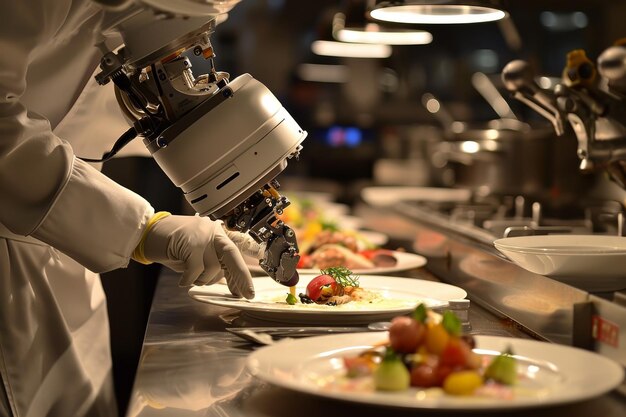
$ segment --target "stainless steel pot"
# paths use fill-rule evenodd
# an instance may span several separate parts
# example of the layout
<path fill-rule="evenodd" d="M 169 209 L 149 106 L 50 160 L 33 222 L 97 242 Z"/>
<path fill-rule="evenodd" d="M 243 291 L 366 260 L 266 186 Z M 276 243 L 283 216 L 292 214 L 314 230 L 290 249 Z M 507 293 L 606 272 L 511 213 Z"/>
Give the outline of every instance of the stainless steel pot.
<path fill-rule="evenodd" d="M 425 106 L 440 122 L 444 130 L 443 139 L 431 147 L 432 162 L 434 166 L 446 172 L 441 176 L 447 182 L 443 185 L 472 189 L 477 195 L 513 195 L 522 195 L 552 206 L 565 205 L 575 200 L 591 181 L 582 177 L 578 169 L 578 159 L 576 155 L 576 138 L 571 134 L 557 137 L 551 126 L 533 127 L 514 118 L 501 118 L 485 123 L 472 125 L 454 120 L 439 101 L 432 94 L 425 94 L 422 99 Z"/>
<path fill-rule="evenodd" d="M 435 145 L 433 159 L 437 165 L 444 167 L 451 172 L 451 185 L 471 189 L 480 195 L 516 195 L 537 196 L 549 190 L 552 182 L 552 168 L 551 164 L 555 135 L 552 129 L 531 129 L 528 125 L 515 121 L 496 120 L 483 125 L 470 127 L 465 126 L 453 128 L 446 133 L 444 140 Z"/>

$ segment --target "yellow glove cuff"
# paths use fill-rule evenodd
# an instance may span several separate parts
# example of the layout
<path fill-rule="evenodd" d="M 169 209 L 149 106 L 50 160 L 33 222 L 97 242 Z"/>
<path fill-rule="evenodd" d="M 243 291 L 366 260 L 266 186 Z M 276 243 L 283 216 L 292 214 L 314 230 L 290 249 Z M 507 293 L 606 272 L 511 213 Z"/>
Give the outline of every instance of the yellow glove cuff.
<path fill-rule="evenodd" d="M 147 259 L 144 254 L 144 246 L 146 237 L 155 224 L 162 219 L 171 215 L 171 213 L 162 211 L 155 213 L 148 222 L 142 234 L 140 241 L 134 250 L 131 256 L 134 260 L 140 263 L 147 265 L 153 263 Z"/>

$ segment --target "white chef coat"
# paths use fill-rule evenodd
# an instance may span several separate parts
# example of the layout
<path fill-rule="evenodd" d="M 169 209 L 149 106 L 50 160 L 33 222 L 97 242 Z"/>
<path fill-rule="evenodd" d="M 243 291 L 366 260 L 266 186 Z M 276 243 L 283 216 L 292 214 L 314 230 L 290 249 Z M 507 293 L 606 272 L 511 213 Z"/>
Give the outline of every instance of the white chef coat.
<path fill-rule="evenodd" d="M 126 266 L 146 224 L 155 211 L 146 200 L 117 184 L 75 156 L 99 157 L 128 127 L 114 101 L 111 84 L 101 88 L 92 80 L 99 52 L 93 45 L 102 12 L 88 0 L 1 0 L 0 18 L 0 378 L 0 414 L 24 417 L 53 416 L 115 416 L 116 410 L 112 387 L 108 321 L 104 295 L 97 273 Z"/>

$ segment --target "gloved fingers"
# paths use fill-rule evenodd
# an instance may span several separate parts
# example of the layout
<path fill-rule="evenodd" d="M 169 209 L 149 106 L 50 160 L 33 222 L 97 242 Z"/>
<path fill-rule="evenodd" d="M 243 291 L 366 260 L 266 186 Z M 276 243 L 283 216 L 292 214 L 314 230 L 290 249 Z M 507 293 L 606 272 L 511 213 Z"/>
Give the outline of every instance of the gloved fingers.
<path fill-rule="evenodd" d="M 185 263 L 185 268 L 182 275 L 181 279 L 179 281 L 179 286 L 183 287 L 187 287 L 192 285 L 202 275 L 205 270 L 204 262 L 203 258 L 203 254 L 199 253 L 192 253 L 189 257 Z"/>
<path fill-rule="evenodd" d="M 229 289 L 233 295 L 242 296 L 248 299 L 254 298 L 255 293 L 252 278 L 248 268 L 241 254 L 236 246 L 225 234 L 217 233 L 214 240 L 215 249 L 220 263 L 223 267 L 225 271 L 225 275 Z"/>
<path fill-rule="evenodd" d="M 193 285 L 209 285 L 217 283 L 224 275 L 220 265 L 219 264 L 216 256 L 213 253 L 209 256 L 204 256 L 204 270 L 198 277 L 195 281 Z"/>
<path fill-rule="evenodd" d="M 235 244 L 243 254 L 253 257 L 256 259 L 260 259 L 264 257 L 265 247 L 265 243 L 260 244 L 255 241 L 249 234 L 224 229 L 227 235 Z"/>
<path fill-rule="evenodd" d="M 238 297 L 243 297 L 247 299 L 253 299 L 255 296 L 255 292 L 254 287 L 251 276 L 249 272 L 245 273 L 236 272 L 236 273 L 231 272 L 227 267 L 224 271 L 226 282 L 231 293 Z"/>
<path fill-rule="evenodd" d="M 216 253 L 215 252 L 212 247 L 208 246 L 205 249 L 202 259 L 203 265 L 203 270 L 201 274 L 195 279 L 194 285 L 209 285 L 214 284 L 220 280 L 224 275 Z"/>

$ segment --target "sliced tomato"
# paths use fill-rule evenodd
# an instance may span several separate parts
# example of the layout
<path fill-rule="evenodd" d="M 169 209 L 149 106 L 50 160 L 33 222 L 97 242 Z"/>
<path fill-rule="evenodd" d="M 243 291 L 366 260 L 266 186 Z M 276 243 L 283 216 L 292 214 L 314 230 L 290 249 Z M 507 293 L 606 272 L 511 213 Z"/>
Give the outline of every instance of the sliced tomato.
<path fill-rule="evenodd" d="M 365 249 L 358 252 L 358 254 L 359 254 L 367 259 L 371 259 L 370 260 L 381 250 L 379 249 Z"/>
<path fill-rule="evenodd" d="M 446 346 L 441 353 L 441 363 L 445 365 L 464 367 L 468 366 L 469 359 L 472 351 L 468 344 L 463 340 L 455 337 L 451 337 Z"/>
<path fill-rule="evenodd" d="M 337 291 L 337 284 L 335 280 L 332 276 L 323 274 L 325 275 L 320 275 L 312 279 L 307 286 L 306 290 L 306 294 L 310 299 L 314 301 L 318 301 L 323 294 L 327 296 L 329 292 L 333 294 Z"/>
<path fill-rule="evenodd" d="M 382 249 L 369 249 L 363 250 L 358 252 L 358 254 L 374 263 L 377 267 L 388 267 L 395 266 L 398 262 L 395 256 L 393 251 L 386 249 Z"/>

